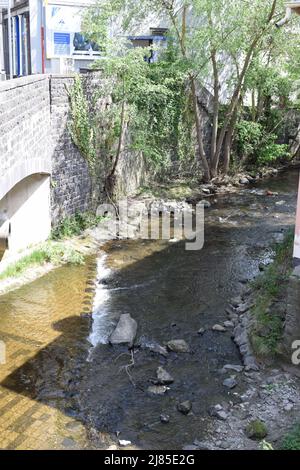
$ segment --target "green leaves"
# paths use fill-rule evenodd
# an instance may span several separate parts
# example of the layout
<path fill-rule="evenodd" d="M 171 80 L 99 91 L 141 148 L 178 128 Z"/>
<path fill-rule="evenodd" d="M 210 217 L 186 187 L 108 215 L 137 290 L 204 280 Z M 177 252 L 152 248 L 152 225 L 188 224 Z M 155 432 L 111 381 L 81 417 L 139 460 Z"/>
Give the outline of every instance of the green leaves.
<path fill-rule="evenodd" d="M 71 118 L 71 123 L 69 128 L 73 142 L 87 161 L 92 172 L 94 171 L 96 157 L 95 138 L 95 130 L 90 117 L 88 106 L 83 90 L 82 81 L 80 77 L 77 74 L 74 79 L 74 84 L 68 91 L 70 100 Z"/>

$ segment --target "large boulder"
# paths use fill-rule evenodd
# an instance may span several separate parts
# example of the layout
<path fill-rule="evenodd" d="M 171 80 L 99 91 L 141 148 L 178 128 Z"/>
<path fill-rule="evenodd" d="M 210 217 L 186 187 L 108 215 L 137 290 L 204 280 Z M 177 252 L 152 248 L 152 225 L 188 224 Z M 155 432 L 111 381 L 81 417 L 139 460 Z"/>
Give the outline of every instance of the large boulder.
<path fill-rule="evenodd" d="M 128 344 L 130 347 L 133 343 L 136 335 L 137 329 L 137 322 L 128 314 L 121 314 L 120 318 L 116 327 L 114 331 L 111 335 L 109 341 L 112 344 Z"/>

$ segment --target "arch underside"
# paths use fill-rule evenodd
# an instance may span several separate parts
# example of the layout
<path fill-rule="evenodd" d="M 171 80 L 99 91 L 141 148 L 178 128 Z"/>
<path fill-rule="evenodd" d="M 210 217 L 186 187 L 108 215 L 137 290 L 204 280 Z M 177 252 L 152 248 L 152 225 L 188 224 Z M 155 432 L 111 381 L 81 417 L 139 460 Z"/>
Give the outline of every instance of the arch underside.
<path fill-rule="evenodd" d="M 36 159 L 25 160 L 15 165 L 7 171 L 6 170 L 5 174 L 0 176 L 0 200 L 20 182 L 26 178 L 32 175 L 36 174 L 51 175 L 51 161 L 44 158 L 34 158 Z"/>

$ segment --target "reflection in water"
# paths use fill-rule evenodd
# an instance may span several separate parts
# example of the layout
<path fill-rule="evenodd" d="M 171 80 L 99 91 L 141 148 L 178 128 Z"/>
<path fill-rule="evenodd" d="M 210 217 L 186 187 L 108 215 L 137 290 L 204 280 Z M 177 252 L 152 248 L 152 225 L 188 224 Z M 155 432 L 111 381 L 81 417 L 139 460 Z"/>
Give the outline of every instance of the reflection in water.
<path fill-rule="evenodd" d="M 255 193 L 250 187 L 239 194 L 222 196 L 214 207 L 206 213 L 205 247 L 202 251 L 186 252 L 184 242 L 170 243 L 163 241 L 135 241 L 111 242 L 105 247 L 106 255 L 100 254 L 97 269 L 97 289 L 93 300 L 94 266 L 64 267 L 27 286 L 0 298 L 0 338 L 7 343 L 8 363 L 0 369 L 0 446 L 15 448 L 92 448 L 91 430 L 96 429 L 93 435 L 101 438 L 98 445 L 103 447 L 120 432 L 122 438 L 130 440 L 139 447 L 163 449 L 179 449 L 204 436 L 210 419 L 207 411 L 212 404 L 236 399 L 233 394 L 225 395 L 219 370 L 227 363 L 240 363 L 240 357 L 231 339 L 231 331 L 224 333 L 212 332 L 211 325 L 226 320 L 225 308 L 229 299 L 239 293 L 245 281 L 257 274 L 259 264 L 270 257 L 270 242 L 294 222 L 297 181 L 298 174 L 294 172 L 281 178 L 264 182 Z M 134 356 L 135 363 L 128 376 L 126 367 L 131 359 L 125 346 L 112 347 L 106 342 L 112 327 L 121 313 L 129 313 L 138 323 L 138 344 Z M 153 396 L 146 391 L 159 365 L 163 365 L 176 380 L 164 396 Z M 162 345 L 170 339 L 183 339 L 190 345 L 191 353 L 179 355 L 170 352 L 166 358 L 148 349 L 154 345 Z M 185 417 L 176 410 L 177 402 L 188 399 L 193 403 L 192 413 Z M 170 415 L 170 425 L 162 424 L 159 419 L 161 412 Z M 279 193 L 275 198 L 266 196 L 266 188 Z M 201 326 L 207 329 L 202 337 L 196 333 Z M 237 391 L 243 391 L 243 381 L 240 377 Z M 93 323 L 89 321 L 93 309 Z M 284 199 L 284 204 L 275 204 Z"/>

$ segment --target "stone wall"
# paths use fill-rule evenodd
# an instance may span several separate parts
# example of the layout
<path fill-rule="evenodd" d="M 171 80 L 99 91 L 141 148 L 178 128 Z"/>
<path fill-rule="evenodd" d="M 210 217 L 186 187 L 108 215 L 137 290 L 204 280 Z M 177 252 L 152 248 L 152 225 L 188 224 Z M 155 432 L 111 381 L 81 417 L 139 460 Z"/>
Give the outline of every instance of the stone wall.
<path fill-rule="evenodd" d="M 49 149 L 50 123 L 50 110 L 49 77 L 44 75 L 25 77 L 0 83 L 0 196 L 0 200 L 21 180 L 33 174 L 51 174 L 51 155 Z"/>
<path fill-rule="evenodd" d="M 17 184 L 34 174 L 51 175 L 51 218 L 54 225 L 58 223 L 63 217 L 72 215 L 77 211 L 95 210 L 97 205 L 106 197 L 103 192 L 105 176 L 109 170 L 109 164 L 104 156 L 100 156 L 97 171 L 97 177 L 91 178 L 87 162 L 73 143 L 69 130 L 70 120 L 70 108 L 68 90 L 73 86 L 74 76 L 49 75 L 37 75 L 10 80 L 0 84 L 0 202 Z M 121 156 L 117 177 L 117 188 L 119 196 L 133 194 L 142 183 L 146 172 L 143 160 L 139 154 L 133 154 L 128 151 Z M 101 79 L 99 73 L 89 72 L 84 75 L 84 87 L 91 110 L 94 105 L 94 93 Z"/>
<path fill-rule="evenodd" d="M 66 215 L 72 215 L 77 211 L 95 210 L 98 204 L 106 198 L 104 191 L 105 177 L 111 169 L 106 155 L 99 155 L 96 170 L 96 176 L 91 176 L 87 162 L 73 143 L 69 130 L 70 120 L 70 108 L 68 90 L 73 86 L 74 78 L 70 76 L 53 75 L 50 80 L 51 125 L 52 147 L 52 218 L 54 225 Z M 116 176 L 117 176 L 116 188 L 118 196 L 121 197 L 134 194 L 139 187 L 145 182 L 146 169 L 142 155 L 127 151 L 121 155 Z M 86 72 L 83 76 L 83 88 L 91 113 L 95 113 L 102 106 L 109 105 L 110 101 L 109 97 L 95 101 L 95 93 L 101 79 L 101 72 Z"/>
<path fill-rule="evenodd" d="M 70 77 L 56 76 L 50 76 L 50 99 L 51 121 L 51 144 L 52 166 L 51 200 L 52 214 L 52 220 L 54 225 L 65 216 L 73 215 L 77 211 L 86 211 L 92 209 L 92 192 L 91 179 L 87 162 L 73 143 L 69 130 L 70 114 L 70 110 L 68 94 L 68 90 L 73 84 L 74 78 Z"/>

